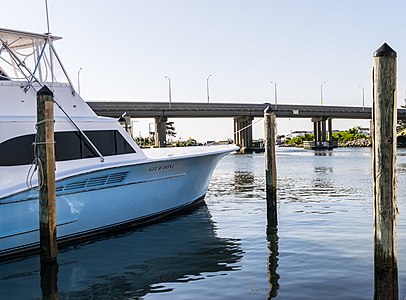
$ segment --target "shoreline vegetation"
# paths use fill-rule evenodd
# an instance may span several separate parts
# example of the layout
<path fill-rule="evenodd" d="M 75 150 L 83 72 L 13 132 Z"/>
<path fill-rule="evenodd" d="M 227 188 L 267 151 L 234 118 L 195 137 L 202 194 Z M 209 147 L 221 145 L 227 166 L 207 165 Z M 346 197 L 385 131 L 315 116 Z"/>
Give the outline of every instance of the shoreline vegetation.
<path fill-rule="evenodd" d="M 347 130 L 341 131 L 333 132 L 333 140 L 338 142 L 339 147 L 372 147 L 372 139 L 368 131 L 363 130 L 361 127 L 358 126 Z M 304 134 L 292 137 L 279 136 L 278 139 L 279 145 L 283 147 L 303 147 L 303 141 L 314 141 L 314 135 L 311 133 L 304 133 Z M 405 126 L 398 125 L 397 142 L 397 147 L 406 147 L 406 131 Z"/>
<path fill-rule="evenodd" d="M 196 146 L 217 145 L 222 145 L 233 144 L 233 141 L 231 139 L 219 141 L 208 141 L 204 143 L 198 142 L 194 139 L 190 137 L 188 140 L 182 140 L 172 141 L 168 140 L 166 143 L 166 147 L 183 147 Z M 146 138 L 140 137 L 136 137 L 138 138 L 135 138 L 136 143 L 142 148 L 155 148 L 155 140 L 147 137 Z"/>
<path fill-rule="evenodd" d="M 343 131 L 332 132 L 333 140 L 338 142 L 338 147 L 371 147 L 372 144 L 371 137 L 368 132 L 362 131 L 360 126 Z M 280 146 L 285 147 L 303 147 L 303 141 L 314 141 L 314 135 L 311 133 L 303 133 L 305 134 L 289 137 L 282 136 L 278 137 Z"/>

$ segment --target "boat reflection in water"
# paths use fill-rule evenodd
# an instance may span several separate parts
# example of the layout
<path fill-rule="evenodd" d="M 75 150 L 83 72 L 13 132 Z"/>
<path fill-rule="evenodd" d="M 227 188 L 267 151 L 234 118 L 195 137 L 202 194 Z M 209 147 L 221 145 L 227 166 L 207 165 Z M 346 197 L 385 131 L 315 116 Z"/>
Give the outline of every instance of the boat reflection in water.
<path fill-rule="evenodd" d="M 238 268 L 238 263 L 242 257 L 242 251 L 238 240 L 226 239 L 217 237 L 208 208 L 204 205 L 193 212 L 167 221 L 137 230 L 61 249 L 58 258 L 58 268 L 53 270 L 53 274 L 49 274 L 50 270 L 40 270 L 39 256 L 31 256 L 27 258 L 0 264 L 0 295 L 5 296 L 9 299 L 35 299 L 47 296 L 42 293 L 57 293 L 57 297 L 65 299 L 116 299 L 129 298 L 136 299 L 152 292 L 166 292 L 171 290 L 164 286 L 166 282 L 185 282 L 202 279 L 218 275 L 226 271 L 231 271 Z"/>

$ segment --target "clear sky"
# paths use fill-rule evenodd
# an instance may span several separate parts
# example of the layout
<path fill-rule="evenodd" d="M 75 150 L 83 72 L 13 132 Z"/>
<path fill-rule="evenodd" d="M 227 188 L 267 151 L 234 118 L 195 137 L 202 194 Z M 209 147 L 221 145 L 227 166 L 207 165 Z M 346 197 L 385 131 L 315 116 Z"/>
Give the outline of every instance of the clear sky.
<path fill-rule="evenodd" d="M 89 0 L 49 0 L 51 32 L 64 38 L 54 44 L 73 82 L 77 83 L 78 70 L 83 68 L 80 74 L 81 95 L 86 100 L 166 101 L 168 97 L 168 81 L 165 76 L 171 77 L 173 102 L 182 101 L 207 102 L 206 80 L 210 73 L 210 102 L 240 102 L 255 103 L 274 102 L 274 86 L 271 81 L 277 82 L 278 103 L 289 104 L 320 104 L 320 89 L 323 81 L 323 96 L 325 105 L 362 106 L 362 85 L 365 89 L 365 105 L 371 106 L 371 80 L 373 52 L 385 41 L 398 53 L 398 106 L 403 105 L 406 94 L 405 72 L 406 38 L 404 30 L 406 26 L 406 0 L 377 1 L 373 0 L 267 0 L 119 0 L 111 1 Z M 1 0 L 0 27 L 36 32 L 46 32 L 45 0 Z M 174 119 L 179 136 L 185 138 L 191 136 L 201 140 L 232 137 L 232 119 L 208 120 Z M 309 119 L 297 120 L 278 119 L 278 133 L 286 133 L 292 130 L 313 129 Z M 367 121 L 338 121 L 333 121 L 334 129 L 344 129 L 357 125 L 369 126 Z M 147 132 L 149 120 L 134 123 L 136 134 Z M 262 137 L 262 126 L 260 121 L 254 128 L 254 136 Z"/>

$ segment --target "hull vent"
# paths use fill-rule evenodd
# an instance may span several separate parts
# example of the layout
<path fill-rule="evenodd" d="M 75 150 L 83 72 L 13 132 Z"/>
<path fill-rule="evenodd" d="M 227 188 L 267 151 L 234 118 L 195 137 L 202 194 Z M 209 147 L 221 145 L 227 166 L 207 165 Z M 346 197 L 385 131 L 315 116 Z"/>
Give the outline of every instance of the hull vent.
<path fill-rule="evenodd" d="M 56 189 L 56 192 L 72 191 L 73 190 L 91 188 L 99 188 L 105 185 L 119 184 L 125 181 L 129 172 L 120 172 L 102 176 L 88 178 L 88 179 L 78 181 L 69 183 L 62 186 L 58 186 Z"/>

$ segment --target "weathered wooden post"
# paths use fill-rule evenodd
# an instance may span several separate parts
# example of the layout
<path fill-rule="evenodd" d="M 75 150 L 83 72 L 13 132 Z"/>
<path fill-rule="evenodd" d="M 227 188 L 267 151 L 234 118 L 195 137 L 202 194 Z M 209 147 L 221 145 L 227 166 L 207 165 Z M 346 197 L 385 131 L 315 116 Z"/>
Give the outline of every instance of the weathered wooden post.
<path fill-rule="evenodd" d="M 397 83 L 397 64 L 396 59 L 397 55 L 395 51 L 385 43 L 374 54 L 373 81 L 373 110 L 372 114 L 373 124 L 373 169 L 374 191 L 374 261 L 375 271 L 374 298 L 385 300 L 398 299 L 398 273 L 395 234 L 396 228 L 396 219 L 397 213 L 395 168 L 396 158 L 396 139 L 397 105 L 396 93 Z"/>
<path fill-rule="evenodd" d="M 40 167 L 38 169 L 39 199 L 40 252 L 41 262 L 47 263 L 56 261 L 57 257 L 56 228 L 56 198 L 55 175 L 55 162 L 54 139 L 54 112 L 53 93 L 46 85 L 37 92 L 37 156 L 39 160 Z"/>
<path fill-rule="evenodd" d="M 272 109 L 268 106 L 264 112 L 264 120 L 265 142 L 265 166 L 266 188 L 267 210 L 267 220 L 268 224 L 267 231 L 273 231 L 277 229 L 277 209 L 276 188 L 277 180 L 276 167 L 275 144 L 275 115 Z"/>

